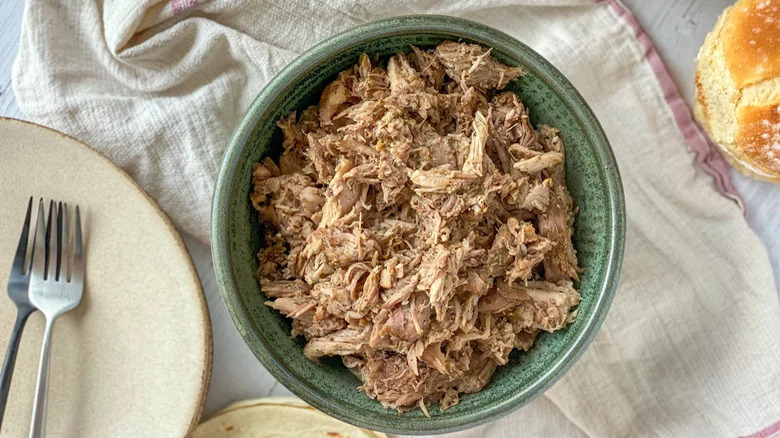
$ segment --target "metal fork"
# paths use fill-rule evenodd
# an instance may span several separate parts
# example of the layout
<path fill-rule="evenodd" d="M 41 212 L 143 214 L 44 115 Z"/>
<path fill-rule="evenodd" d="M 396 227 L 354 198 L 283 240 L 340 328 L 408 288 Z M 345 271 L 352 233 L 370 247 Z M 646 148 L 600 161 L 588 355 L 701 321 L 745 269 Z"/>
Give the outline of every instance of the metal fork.
<path fill-rule="evenodd" d="M 23 328 L 29 316 L 36 309 L 29 299 L 28 292 L 30 277 L 30 265 L 33 257 L 26 258 L 33 197 L 28 202 L 26 215 L 13 264 L 9 277 L 8 286 L 8 295 L 17 308 L 17 317 L 11 335 L 0 375 L 0 431 L 1 429 L 15 363 Z"/>
<path fill-rule="evenodd" d="M 30 433 L 30 438 L 43 438 L 45 434 L 46 408 L 49 379 L 51 337 L 54 321 L 62 314 L 74 308 L 80 303 L 83 291 L 85 263 L 83 258 L 81 225 L 79 207 L 75 207 L 75 225 L 72 246 L 70 240 L 70 227 L 67 204 L 60 203 L 56 204 L 56 250 L 49 244 L 51 250 L 47 253 L 44 245 L 51 243 L 52 230 L 51 215 L 55 208 L 55 204 L 52 200 L 49 209 L 49 229 L 47 233 L 44 222 L 44 204 L 42 199 L 39 203 L 29 291 L 30 301 L 44 314 L 46 321 Z"/>

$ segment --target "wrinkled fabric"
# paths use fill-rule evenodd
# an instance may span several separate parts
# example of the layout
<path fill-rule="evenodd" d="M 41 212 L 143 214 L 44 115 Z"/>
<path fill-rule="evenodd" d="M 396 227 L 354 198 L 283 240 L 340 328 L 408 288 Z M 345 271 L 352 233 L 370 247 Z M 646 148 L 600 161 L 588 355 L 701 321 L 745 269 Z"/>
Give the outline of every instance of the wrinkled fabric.
<path fill-rule="evenodd" d="M 261 87 L 297 55 L 328 36 L 364 22 L 399 14 L 446 13 L 486 23 L 522 40 L 550 60 L 574 83 L 598 116 L 610 140 L 624 181 L 628 227 L 622 277 L 613 305 L 597 338 L 572 370 L 539 400 L 499 421 L 454 436 L 550 436 L 742 436 L 773 428 L 780 419 L 780 314 L 766 249 L 749 229 L 738 207 L 715 191 L 712 178 L 700 169 L 685 137 L 692 127 L 678 125 L 665 93 L 631 27 L 609 3 L 580 0 L 469 0 L 464 2 L 335 0 L 316 2 L 270 0 L 262 2 L 175 0 L 169 2 L 118 0 L 57 3 L 40 0 L 28 0 L 12 85 L 20 106 L 29 119 L 58 129 L 95 147 L 126 170 L 160 203 L 180 229 L 208 240 L 211 196 L 221 158 L 230 134 Z"/>

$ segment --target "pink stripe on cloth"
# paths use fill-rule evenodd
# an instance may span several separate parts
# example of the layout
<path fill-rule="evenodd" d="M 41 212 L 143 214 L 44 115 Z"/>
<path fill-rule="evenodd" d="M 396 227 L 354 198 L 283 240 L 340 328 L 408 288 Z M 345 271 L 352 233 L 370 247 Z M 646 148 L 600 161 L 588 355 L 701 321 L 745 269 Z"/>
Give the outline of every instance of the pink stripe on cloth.
<path fill-rule="evenodd" d="M 177 14 L 184 10 L 192 7 L 197 5 L 200 0 L 171 0 L 170 3 L 174 14 Z"/>
<path fill-rule="evenodd" d="M 737 438 L 775 438 L 780 437 L 780 421 L 777 422 L 762 430 L 753 434 L 739 437 Z"/>
<path fill-rule="evenodd" d="M 633 29 L 638 42 L 645 52 L 645 57 L 659 82 L 666 101 L 678 126 L 692 150 L 696 153 L 697 161 L 704 171 L 713 177 L 717 188 L 720 193 L 736 202 L 744 214 L 745 212 L 744 202 L 732 182 L 727 162 L 694 120 L 688 107 L 681 97 L 674 82 L 653 43 L 631 12 L 617 0 L 588 0 L 597 4 L 606 4 Z"/>

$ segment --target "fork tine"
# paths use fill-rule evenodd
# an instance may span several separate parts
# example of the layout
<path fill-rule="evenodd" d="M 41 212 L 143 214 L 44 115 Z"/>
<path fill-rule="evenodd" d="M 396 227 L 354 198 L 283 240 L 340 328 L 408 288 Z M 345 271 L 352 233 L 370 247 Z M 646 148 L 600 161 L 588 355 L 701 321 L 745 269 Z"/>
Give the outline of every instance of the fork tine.
<path fill-rule="evenodd" d="M 30 264 L 33 258 L 30 258 L 28 263 L 25 263 L 28 243 L 29 231 L 31 216 L 33 196 L 29 198 L 26 215 L 13 264 L 12 269 L 15 272 L 19 272 L 25 275 L 29 272 Z"/>
<path fill-rule="evenodd" d="M 61 218 L 62 234 L 61 238 L 62 244 L 62 262 L 61 267 L 58 267 L 58 280 L 70 281 L 70 269 L 72 265 L 72 260 L 73 252 L 70 243 L 70 225 L 69 214 L 67 206 L 67 203 L 61 203 Z"/>
<path fill-rule="evenodd" d="M 55 234 L 55 227 L 52 226 L 53 222 L 53 219 L 56 220 L 55 214 L 56 210 L 54 200 L 49 201 L 48 216 L 46 223 L 46 231 L 45 248 L 46 259 L 45 278 L 48 279 L 54 277 L 54 271 L 56 260 L 56 256 L 54 253 L 55 249 L 52 243 L 52 235 Z"/>
<path fill-rule="evenodd" d="M 53 258 L 52 262 L 54 270 L 52 275 L 55 281 L 59 281 L 62 274 L 61 268 L 66 261 L 68 254 L 66 246 L 64 246 L 63 237 L 64 230 L 63 227 L 63 202 L 57 202 L 56 217 L 56 260 L 56 265 Z"/>
<path fill-rule="evenodd" d="M 73 255 L 71 273 L 71 282 L 82 282 L 84 277 L 84 265 L 82 243 L 82 232 L 80 216 L 80 210 L 78 205 L 75 206 L 75 223 L 74 232 Z"/>
<path fill-rule="evenodd" d="M 35 231 L 33 255 L 32 272 L 32 276 L 42 280 L 45 278 L 46 262 L 46 245 L 45 241 L 46 237 L 46 228 L 44 218 L 44 206 L 43 199 L 40 199 L 38 207 L 37 225 Z"/>

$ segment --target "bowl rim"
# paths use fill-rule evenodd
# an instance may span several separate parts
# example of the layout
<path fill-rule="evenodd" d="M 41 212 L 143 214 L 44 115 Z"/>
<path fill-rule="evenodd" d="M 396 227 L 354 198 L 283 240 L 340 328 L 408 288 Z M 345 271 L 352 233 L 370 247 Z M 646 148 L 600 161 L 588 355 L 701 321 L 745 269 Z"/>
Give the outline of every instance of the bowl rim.
<path fill-rule="evenodd" d="M 615 158 L 603 128 L 582 96 L 559 70 L 530 47 L 505 33 L 486 25 L 461 18 L 439 15 L 406 15 L 369 22 L 337 34 L 315 45 L 290 63 L 266 85 L 254 100 L 229 141 L 216 184 L 212 206 L 212 228 L 211 243 L 213 263 L 218 286 L 224 303 L 236 327 L 251 350 L 273 377 L 300 398 L 329 415 L 357 426 L 389 433 L 412 434 L 447 433 L 478 426 L 507 414 L 540 395 L 565 374 L 579 358 L 593 339 L 603 322 L 615 293 L 623 257 L 625 238 L 625 204 L 622 184 Z M 375 418 L 349 408 L 308 386 L 305 381 L 289 372 L 266 346 L 258 334 L 248 329 L 253 326 L 238 294 L 238 286 L 230 265 L 228 241 L 228 206 L 238 161 L 259 119 L 292 85 L 334 54 L 375 39 L 420 33 L 433 33 L 471 40 L 490 47 L 497 48 L 521 59 L 529 66 L 541 66 L 543 71 L 534 72 L 551 87 L 570 109 L 594 148 L 603 181 L 608 205 L 607 261 L 592 312 L 587 317 L 581 333 L 563 351 L 548 370 L 542 374 L 527 388 L 490 404 L 486 409 L 432 418 L 404 418 L 400 415 L 394 420 Z"/>

